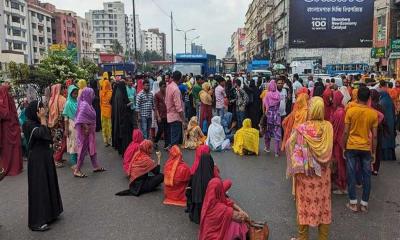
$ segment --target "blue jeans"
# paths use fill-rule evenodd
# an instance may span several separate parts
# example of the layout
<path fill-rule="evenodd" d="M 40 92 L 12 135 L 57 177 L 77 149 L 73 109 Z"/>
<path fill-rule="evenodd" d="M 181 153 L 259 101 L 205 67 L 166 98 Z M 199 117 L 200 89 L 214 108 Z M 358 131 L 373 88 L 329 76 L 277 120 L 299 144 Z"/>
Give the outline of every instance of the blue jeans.
<path fill-rule="evenodd" d="M 143 134 L 144 139 L 149 139 L 150 135 L 150 130 L 152 123 L 152 118 L 150 117 L 145 117 L 141 116 L 141 121 L 140 128 Z"/>
<path fill-rule="evenodd" d="M 183 140 L 182 127 L 182 122 L 178 121 L 174 121 L 176 122 L 169 123 L 170 137 L 170 146 L 179 145 L 177 144 L 182 144 Z"/>
<path fill-rule="evenodd" d="M 352 204 L 357 204 L 357 197 L 356 190 L 355 186 L 357 181 L 357 164 L 359 165 L 362 178 L 362 183 L 363 189 L 361 205 L 367 206 L 368 204 L 371 188 L 371 154 L 369 151 L 355 150 L 346 150 L 345 154 L 346 154 L 347 175 L 348 191 L 350 202 Z"/>
<path fill-rule="evenodd" d="M 217 114 L 217 116 L 220 116 L 222 120 L 224 117 L 225 109 L 223 108 L 216 108 Z"/>
<path fill-rule="evenodd" d="M 245 114 L 245 112 L 237 111 L 237 125 L 239 129 L 241 128 L 244 120 Z"/>

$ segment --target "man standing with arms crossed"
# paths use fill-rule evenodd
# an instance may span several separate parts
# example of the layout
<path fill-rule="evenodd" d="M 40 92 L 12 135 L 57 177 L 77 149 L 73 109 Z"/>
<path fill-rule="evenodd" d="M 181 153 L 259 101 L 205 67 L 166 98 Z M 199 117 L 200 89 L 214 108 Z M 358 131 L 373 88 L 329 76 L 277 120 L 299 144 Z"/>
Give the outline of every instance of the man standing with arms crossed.
<path fill-rule="evenodd" d="M 167 110 L 167 121 L 169 126 L 170 136 L 169 146 L 166 148 L 168 149 L 173 146 L 182 143 L 183 139 L 183 133 L 182 135 L 184 120 L 184 112 L 182 98 L 181 93 L 178 87 L 178 85 L 182 77 L 182 73 L 178 71 L 174 71 L 172 75 L 172 81 L 167 85 L 165 101 Z"/>
<path fill-rule="evenodd" d="M 368 211 L 368 202 L 371 189 L 371 167 L 375 160 L 372 156 L 375 156 L 377 143 L 378 115 L 376 111 L 367 106 L 370 95 L 369 89 L 365 87 L 360 87 L 358 91 L 358 104 L 346 111 L 345 122 L 344 145 L 346 147 L 345 154 L 347 169 L 347 174 L 348 192 L 350 201 L 346 206 L 352 211 L 357 213 L 360 209 L 363 213 Z M 359 165 L 362 176 L 362 183 L 363 191 L 359 209 L 355 185 L 356 187 L 356 166 Z M 372 139 L 368 138 L 370 133 L 372 133 Z"/>

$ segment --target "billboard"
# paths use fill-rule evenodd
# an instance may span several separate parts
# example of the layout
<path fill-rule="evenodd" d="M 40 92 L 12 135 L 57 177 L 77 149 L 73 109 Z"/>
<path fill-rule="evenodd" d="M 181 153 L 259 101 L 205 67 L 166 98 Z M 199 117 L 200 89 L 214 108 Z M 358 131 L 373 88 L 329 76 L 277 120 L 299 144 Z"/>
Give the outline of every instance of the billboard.
<path fill-rule="evenodd" d="M 290 0 L 289 31 L 289 47 L 294 48 L 339 48 L 362 47 L 372 47 L 374 6 L 374 0 Z"/>

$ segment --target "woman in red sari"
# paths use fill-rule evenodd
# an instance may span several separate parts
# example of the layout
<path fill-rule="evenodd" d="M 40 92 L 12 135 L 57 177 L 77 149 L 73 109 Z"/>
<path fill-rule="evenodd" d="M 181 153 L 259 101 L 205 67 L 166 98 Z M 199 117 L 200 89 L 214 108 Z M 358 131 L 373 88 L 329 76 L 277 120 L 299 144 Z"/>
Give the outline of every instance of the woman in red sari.
<path fill-rule="evenodd" d="M 14 176 L 20 174 L 22 170 L 23 166 L 22 156 L 21 139 L 21 131 L 19 123 L 18 116 L 14 100 L 9 93 L 9 87 L 4 85 L 5 86 L 0 86 L 0 175 Z M 26 137 L 29 139 L 29 136 Z"/>
<path fill-rule="evenodd" d="M 333 179 L 338 189 L 332 193 L 339 194 L 346 194 L 347 183 L 346 172 L 346 163 L 343 157 L 344 146 L 343 144 L 344 130 L 345 122 L 344 124 L 345 117 L 346 111 L 345 113 L 345 108 L 342 102 L 344 97 L 340 91 L 335 91 L 333 95 L 333 104 L 334 112 L 330 120 L 332 124 L 334 133 L 333 138 L 334 142 L 333 147 L 333 161 L 336 165 L 336 173 L 333 174 Z"/>
<path fill-rule="evenodd" d="M 329 86 L 327 86 L 324 91 L 322 96 L 324 103 L 325 114 L 324 115 L 325 121 L 330 121 L 330 119 L 334 111 L 334 108 L 332 103 L 333 97 L 333 93 Z"/>
<path fill-rule="evenodd" d="M 210 150 L 209 146 L 205 145 L 200 145 L 196 150 L 195 155 L 195 159 L 193 164 L 190 170 L 191 175 L 194 175 L 198 167 L 201 160 L 201 156 L 204 154 L 210 154 Z M 214 164 L 214 177 L 220 177 L 220 171 L 216 164 L 215 166 Z"/>
<path fill-rule="evenodd" d="M 184 162 L 182 157 L 182 153 L 178 146 L 174 145 L 169 151 L 169 158 L 164 167 L 164 189 L 165 199 L 163 203 L 167 205 L 172 205 L 184 207 L 186 206 L 186 198 L 185 194 L 186 188 L 190 179 L 191 175 L 189 166 Z"/>
<path fill-rule="evenodd" d="M 129 167 L 131 162 L 134 155 L 139 149 L 140 144 L 143 142 L 144 138 L 142 132 L 138 129 L 134 129 L 132 135 L 132 141 L 126 150 L 123 156 L 123 167 L 124 171 L 128 176 L 130 171 Z"/>
<path fill-rule="evenodd" d="M 224 184 L 220 178 L 213 178 L 208 184 L 206 193 L 201 213 L 199 240 L 232 240 L 234 239 L 245 240 L 248 229 L 244 222 L 249 219 L 248 215 L 235 204 L 233 202 L 226 198 L 224 186 L 228 184 Z"/>

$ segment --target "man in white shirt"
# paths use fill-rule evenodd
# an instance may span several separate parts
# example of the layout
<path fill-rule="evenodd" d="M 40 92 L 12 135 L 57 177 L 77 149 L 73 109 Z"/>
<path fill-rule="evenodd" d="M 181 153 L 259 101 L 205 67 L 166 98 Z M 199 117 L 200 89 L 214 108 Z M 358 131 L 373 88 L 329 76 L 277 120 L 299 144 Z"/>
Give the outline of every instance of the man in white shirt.
<path fill-rule="evenodd" d="M 293 104 L 296 100 L 296 96 L 297 90 L 301 88 L 302 87 L 303 87 L 302 83 L 299 81 L 299 77 L 298 74 L 294 74 L 293 77 Z"/>
<path fill-rule="evenodd" d="M 224 114 L 225 107 L 224 102 L 225 96 L 226 98 L 226 93 L 224 88 L 225 86 L 225 80 L 223 77 L 219 76 L 217 76 L 216 79 L 218 83 L 218 85 L 215 90 L 215 94 L 216 106 L 217 115 L 223 118 Z"/>
<path fill-rule="evenodd" d="M 284 116 L 285 118 L 287 114 L 286 111 L 286 104 L 288 97 L 288 92 L 286 88 L 284 88 L 284 85 L 285 83 L 283 79 L 278 79 L 277 82 L 277 88 L 280 94 L 280 103 L 279 112 L 282 119 L 283 120 Z"/>

